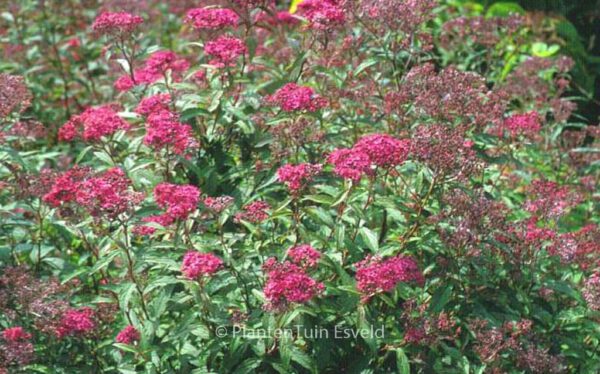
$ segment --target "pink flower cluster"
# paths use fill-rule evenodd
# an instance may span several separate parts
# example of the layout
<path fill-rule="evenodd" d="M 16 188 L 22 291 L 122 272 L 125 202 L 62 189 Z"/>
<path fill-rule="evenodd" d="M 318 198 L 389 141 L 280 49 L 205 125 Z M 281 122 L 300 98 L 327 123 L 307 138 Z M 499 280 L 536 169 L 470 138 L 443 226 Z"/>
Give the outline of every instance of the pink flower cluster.
<path fill-rule="evenodd" d="M 117 343 L 126 344 L 130 345 L 140 340 L 140 334 L 138 330 L 134 327 L 130 325 L 128 325 L 122 330 L 118 333 L 115 340 Z"/>
<path fill-rule="evenodd" d="M 328 157 L 328 162 L 334 166 L 334 173 L 345 179 L 349 179 L 356 182 L 360 180 L 363 175 L 373 175 L 374 171 L 373 166 L 384 168 L 392 168 L 401 164 L 407 160 L 411 146 L 410 140 L 398 139 L 386 134 L 373 134 L 362 137 L 351 149 L 338 149 L 333 151 Z"/>
<path fill-rule="evenodd" d="M 129 190 L 131 183 L 120 168 L 111 168 L 103 174 L 99 176 L 89 178 L 79 184 L 75 198 L 76 202 L 86 208 L 93 217 L 104 216 L 113 218 L 126 211 L 130 208 L 140 203 L 143 198 L 143 194 L 134 192 Z"/>
<path fill-rule="evenodd" d="M 171 102 L 171 96 L 167 93 L 162 94 L 158 94 L 151 96 L 143 98 L 138 105 L 135 110 L 136 113 L 143 115 L 148 115 L 160 112 L 164 110 L 169 110 L 169 106 Z"/>
<path fill-rule="evenodd" d="M 239 17 L 233 10 L 222 8 L 196 8 L 189 10 L 186 16 L 186 22 L 190 23 L 195 29 L 199 29 L 216 30 L 228 27 L 236 27 L 239 21 Z"/>
<path fill-rule="evenodd" d="M 119 130 L 126 130 L 130 128 L 129 124 L 115 113 L 111 106 L 106 105 L 98 107 L 86 109 L 83 113 L 74 116 L 59 129 L 58 136 L 59 140 L 64 141 L 70 141 L 79 136 L 85 141 L 97 141 L 102 139 L 102 137 L 110 136 Z"/>
<path fill-rule="evenodd" d="M 564 215 L 569 208 L 575 206 L 579 201 L 579 196 L 571 192 L 568 186 L 561 186 L 554 182 L 542 180 L 534 180 L 530 187 L 530 191 L 533 195 L 533 198 L 526 201 L 524 206 L 527 211 L 535 214 L 540 217 L 551 218 L 556 218 Z"/>
<path fill-rule="evenodd" d="M 235 216 L 235 221 L 238 222 L 244 220 L 252 223 L 256 223 L 261 222 L 269 218 L 269 214 L 267 212 L 268 209 L 270 209 L 270 205 L 264 201 L 255 201 L 245 206 L 242 212 L 237 213 Z"/>
<path fill-rule="evenodd" d="M 222 212 L 229 207 L 234 203 L 234 198 L 230 196 L 220 196 L 216 197 L 206 197 L 202 203 L 211 211 L 216 214 L 218 214 Z"/>
<path fill-rule="evenodd" d="M 262 267 L 267 274 L 267 279 L 263 291 L 268 303 L 265 307 L 267 310 L 278 311 L 283 310 L 292 303 L 306 303 L 319 294 L 324 290 L 324 285 L 308 276 L 302 268 L 290 262 L 279 263 L 273 258 L 269 258 Z"/>
<path fill-rule="evenodd" d="M 203 276 L 210 276 L 217 272 L 223 265 L 222 260 L 216 256 L 210 253 L 201 253 L 194 250 L 189 250 L 184 256 L 181 271 L 187 278 L 194 279 Z"/>
<path fill-rule="evenodd" d="M 282 110 L 287 112 L 302 111 L 314 112 L 325 107 L 327 103 L 325 99 L 315 93 L 312 87 L 300 86 L 295 83 L 288 83 L 273 94 L 266 98 L 266 102 L 270 104 L 279 106 Z"/>
<path fill-rule="evenodd" d="M 409 282 L 414 281 L 418 283 L 424 282 L 424 278 L 416 263 L 412 258 L 403 256 L 398 256 L 386 259 L 375 256 L 371 256 L 356 264 L 357 272 L 356 271 L 357 288 L 363 295 L 363 301 L 368 301 L 374 295 L 378 293 L 392 291 L 400 282 Z"/>
<path fill-rule="evenodd" d="M 174 154 L 187 156 L 200 147 L 194 136 L 191 126 L 179 122 L 179 116 L 167 110 L 162 110 L 150 114 L 147 119 L 146 128 L 146 134 L 144 138 L 144 143 L 149 146 L 155 149 L 164 149 Z"/>
<path fill-rule="evenodd" d="M 287 253 L 288 256 L 293 263 L 303 268 L 313 268 L 317 266 L 318 262 L 321 257 L 321 253 L 308 244 L 301 245 L 295 246 L 289 249 Z"/>
<path fill-rule="evenodd" d="M 369 157 L 372 163 L 380 167 L 386 168 L 400 165 L 407 159 L 410 149 L 410 142 L 407 140 L 400 140 L 386 134 L 373 134 L 362 137 L 353 147 L 357 150 L 366 153 Z"/>
<path fill-rule="evenodd" d="M 515 114 L 505 119 L 503 126 L 503 128 L 512 138 L 522 135 L 529 137 L 532 137 L 539 133 L 541 129 L 541 119 L 539 113 L 532 111 L 527 113 L 521 114 Z"/>
<path fill-rule="evenodd" d="M 165 216 L 172 222 L 179 219 L 184 220 L 196 209 L 199 201 L 200 194 L 200 190 L 196 187 L 192 185 L 178 185 L 167 183 L 161 183 L 154 188 L 154 197 L 157 205 L 163 209 L 166 209 Z"/>
<path fill-rule="evenodd" d="M 278 180 L 286 184 L 286 185 L 293 194 L 297 193 L 304 188 L 313 178 L 316 175 L 322 170 L 322 166 L 318 164 L 300 163 L 302 164 L 295 165 L 287 164 L 278 169 L 277 174 Z"/>
<path fill-rule="evenodd" d="M 133 78 L 129 75 L 124 75 L 117 79 L 114 84 L 115 88 L 120 91 L 127 91 L 138 85 L 145 84 L 151 84 L 166 77 L 169 71 L 173 80 L 178 81 L 182 79 L 183 73 L 188 70 L 190 65 L 188 61 L 180 57 L 175 53 L 171 51 L 156 51 L 146 61 L 143 67 L 134 71 Z"/>
<path fill-rule="evenodd" d="M 90 171 L 88 169 L 77 167 L 71 169 L 60 175 L 55 178 L 49 190 L 42 198 L 43 201 L 54 207 L 58 207 L 65 203 L 68 203 L 75 200 L 81 182 L 89 176 Z"/>
<path fill-rule="evenodd" d="M 95 20 L 92 26 L 93 30 L 101 34 L 118 35 L 122 35 L 132 33 L 139 25 L 143 23 L 143 19 L 139 16 L 136 16 L 126 12 L 118 12 L 114 13 L 108 12 L 103 12 Z"/>
<path fill-rule="evenodd" d="M 31 339 L 32 335 L 28 333 L 21 326 L 18 326 L 14 327 L 5 329 L 2 333 L 2 336 L 5 341 L 12 342 L 17 342 Z"/>
<path fill-rule="evenodd" d="M 344 11 L 341 7 L 338 6 L 337 1 L 333 0 L 303 0 L 298 6 L 299 13 L 309 21 L 311 28 L 318 30 L 326 30 L 343 25 L 346 19 Z"/>
<path fill-rule="evenodd" d="M 234 37 L 223 35 L 216 39 L 205 44 L 204 50 L 205 54 L 212 57 L 212 59 L 209 63 L 218 67 L 234 66 L 236 60 L 247 52 L 247 47 L 243 41 Z"/>
<path fill-rule="evenodd" d="M 84 307 L 77 309 L 70 309 L 65 312 L 62 317 L 60 323 L 55 332 L 56 336 L 59 338 L 72 335 L 80 335 L 91 332 L 96 328 L 96 324 L 94 320 L 94 311 L 88 307 Z"/>

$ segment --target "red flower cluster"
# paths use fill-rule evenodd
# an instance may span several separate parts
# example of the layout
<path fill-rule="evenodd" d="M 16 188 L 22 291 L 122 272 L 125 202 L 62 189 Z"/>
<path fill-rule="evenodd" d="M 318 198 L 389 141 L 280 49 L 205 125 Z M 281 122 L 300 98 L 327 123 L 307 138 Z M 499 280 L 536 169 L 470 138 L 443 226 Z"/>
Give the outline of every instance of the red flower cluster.
<path fill-rule="evenodd" d="M 14 327 L 5 329 L 2 333 L 2 336 L 5 341 L 12 342 L 16 342 L 31 339 L 32 335 L 28 333 L 21 326 L 18 326 Z"/>
<path fill-rule="evenodd" d="M 362 137 L 353 147 L 357 150 L 366 153 L 369 157 L 372 163 L 380 167 L 386 168 L 398 166 L 403 163 L 407 159 L 410 149 L 410 142 L 407 140 L 400 140 L 386 134 L 373 134 Z"/>
<path fill-rule="evenodd" d="M 357 272 L 356 271 L 357 289 L 364 295 L 362 300 L 367 301 L 374 295 L 381 292 L 388 292 L 392 290 L 401 282 L 407 282 L 414 281 L 418 283 L 422 283 L 424 278 L 415 261 L 411 257 L 399 256 L 385 259 L 375 256 L 369 256 L 364 260 L 356 264 Z"/>
<path fill-rule="evenodd" d="M 126 12 L 118 12 L 114 13 L 108 12 L 103 12 L 95 20 L 92 26 L 93 30 L 101 34 L 118 35 L 122 35 L 132 33 L 139 25 L 143 23 L 143 19 L 139 16 L 136 16 Z"/>
<path fill-rule="evenodd" d="M 144 143 L 149 146 L 155 149 L 164 149 L 177 155 L 188 155 L 198 148 L 199 144 L 194 137 L 191 126 L 179 122 L 178 115 L 167 110 L 163 110 L 149 114 L 147 119 L 146 130 L 146 134 L 144 138 Z"/>
<path fill-rule="evenodd" d="M 317 30 L 327 30 L 331 28 L 343 25 L 346 19 L 343 9 L 338 6 L 337 1 L 333 0 L 304 0 L 299 4 L 298 9 L 299 13 L 307 19 L 310 23 L 310 27 Z"/>
<path fill-rule="evenodd" d="M 75 200 L 81 182 L 88 177 L 90 172 L 89 169 L 75 167 L 60 175 L 55 178 L 50 189 L 42 198 L 43 201 L 54 207 L 58 207 L 65 203 Z"/>
<path fill-rule="evenodd" d="M 140 334 L 138 330 L 134 327 L 130 325 L 128 325 L 122 330 L 117 334 L 116 339 L 115 339 L 117 343 L 125 344 L 129 344 L 129 345 L 140 340 Z"/>
<path fill-rule="evenodd" d="M 253 223 L 257 223 L 266 220 L 269 216 L 266 210 L 270 209 L 270 205 L 264 201 L 255 201 L 245 206 L 243 211 L 236 214 L 235 219 L 236 222 L 243 220 Z"/>
<path fill-rule="evenodd" d="M 167 76 L 167 72 L 170 72 L 173 80 L 177 81 L 181 80 L 184 72 L 188 70 L 190 65 L 188 61 L 180 57 L 172 51 L 156 51 L 146 61 L 143 67 L 134 71 L 133 79 L 128 75 L 124 75 L 117 79 L 114 85 L 117 90 L 122 91 L 127 91 L 137 85 L 146 84 L 151 84 Z"/>
<path fill-rule="evenodd" d="M 214 255 L 209 253 L 201 253 L 194 250 L 189 250 L 184 256 L 181 271 L 188 278 L 193 279 L 197 279 L 198 277 L 211 275 L 217 272 L 224 265 L 221 259 Z"/>
<path fill-rule="evenodd" d="M 314 93 L 314 90 L 310 87 L 300 86 L 295 83 L 288 83 L 271 95 L 266 98 L 266 102 L 275 105 L 280 106 L 282 110 L 287 112 L 302 111 L 314 112 L 326 106 L 327 102 L 320 96 Z"/>
<path fill-rule="evenodd" d="M 371 168 L 371 161 L 369 155 L 357 149 L 352 148 L 350 149 L 338 149 L 333 151 L 328 157 L 327 162 L 334 165 L 334 173 L 343 178 L 351 180 L 355 182 L 359 181 L 363 175 L 367 175 L 372 174 L 373 170 Z"/>
<path fill-rule="evenodd" d="M 324 290 L 324 285 L 308 276 L 302 268 L 290 262 L 279 263 L 273 258 L 269 258 L 262 267 L 267 273 L 267 280 L 263 291 L 268 303 L 265 307 L 267 310 L 280 311 L 285 309 L 291 303 L 305 303 L 309 301 Z"/>
<path fill-rule="evenodd" d="M 531 185 L 530 190 L 534 197 L 525 202 L 525 208 L 528 212 L 536 214 L 540 217 L 551 218 L 556 218 L 564 215 L 569 208 L 575 205 L 579 202 L 579 196 L 569 190 L 568 186 L 560 186 L 554 182 L 542 180 L 534 180 Z"/>
<path fill-rule="evenodd" d="M 278 169 L 277 174 L 279 182 L 284 182 L 292 193 L 297 193 L 307 185 L 313 178 L 316 175 L 322 170 L 322 166 L 318 164 L 303 163 L 296 165 L 287 164 Z"/>
<path fill-rule="evenodd" d="M 164 215 L 167 220 L 173 222 L 178 219 L 184 220 L 196 209 L 199 201 L 200 191 L 197 187 L 190 185 L 178 185 L 167 183 L 161 183 L 154 188 L 154 197 L 158 206 L 166 210 Z"/>
<path fill-rule="evenodd" d="M 103 174 L 99 176 L 90 178 L 80 183 L 77 189 L 75 200 L 89 211 L 91 215 L 95 217 L 102 216 L 113 218 L 126 211 L 141 202 L 143 198 L 143 194 L 134 192 L 129 190 L 131 183 L 120 168 L 111 168 Z"/>
<path fill-rule="evenodd" d="M 171 102 L 171 98 L 170 94 L 166 93 L 164 94 L 158 94 L 151 96 L 143 98 L 138 105 L 135 110 L 135 112 L 144 115 L 148 115 L 166 110 L 169 110 L 169 105 Z"/>
<path fill-rule="evenodd" d="M 522 135 L 530 137 L 534 136 L 540 132 L 541 128 L 541 120 L 540 116 L 537 112 L 533 111 L 532 112 L 521 114 L 515 114 L 509 117 L 504 121 L 503 128 L 509 133 L 511 137 L 516 137 Z"/>
<path fill-rule="evenodd" d="M 206 43 L 204 49 L 205 54 L 213 58 L 209 63 L 218 67 L 234 66 L 236 60 L 247 52 L 247 48 L 243 41 L 234 37 L 222 35 L 215 40 Z"/>
<path fill-rule="evenodd" d="M 190 23 L 195 29 L 204 29 L 213 30 L 222 29 L 230 26 L 233 27 L 237 26 L 240 17 L 233 11 L 229 9 L 219 8 L 195 8 L 190 10 L 189 10 L 186 16 L 186 22 Z"/>
<path fill-rule="evenodd" d="M 299 245 L 289 249 L 287 254 L 293 263 L 304 268 L 313 268 L 317 266 L 318 262 L 321 257 L 321 253 L 309 245 Z"/>
<path fill-rule="evenodd" d="M 92 331 L 96 328 L 96 324 L 94 320 L 94 311 L 88 307 L 84 307 L 77 309 L 68 309 L 63 315 L 59 325 L 56 330 L 55 333 L 58 338 L 62 338 L 71 335 L 81 335 Z"/>
<path fill-rule="evenodd" d="M 71 141 L 76 137 L 80 136 L 85 141 L 99 141 L 103 137 L 109 136 L 120 130 L 127 130 L 131 126 L 115 112 L 111 106 L 106 105 L 98 107 L 86 109 L 83 113 L 74 116 L 59 129 L 58 136 L 59 140 L 64 141 Z"/>

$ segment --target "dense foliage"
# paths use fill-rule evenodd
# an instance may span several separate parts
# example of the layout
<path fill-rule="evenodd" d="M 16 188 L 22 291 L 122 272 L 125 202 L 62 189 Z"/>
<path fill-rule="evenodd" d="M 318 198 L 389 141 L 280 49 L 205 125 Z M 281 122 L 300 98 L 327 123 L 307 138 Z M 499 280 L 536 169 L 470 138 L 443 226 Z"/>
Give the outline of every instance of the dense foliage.
<path fill-rule="evenodd" d="M 22 1 L 2 1 L 0 85 L 0 373 L 595 373 L 600 371 L 600 128 L 578 114 L 578 105 L 587 99 L 572 83 L 573 62 L 552 18 L 529 15 L 512 2 L 487 7 L 463 1 L 421 0 L 305 0 L 281 5 L 270 0 L 160 1 Z"/>

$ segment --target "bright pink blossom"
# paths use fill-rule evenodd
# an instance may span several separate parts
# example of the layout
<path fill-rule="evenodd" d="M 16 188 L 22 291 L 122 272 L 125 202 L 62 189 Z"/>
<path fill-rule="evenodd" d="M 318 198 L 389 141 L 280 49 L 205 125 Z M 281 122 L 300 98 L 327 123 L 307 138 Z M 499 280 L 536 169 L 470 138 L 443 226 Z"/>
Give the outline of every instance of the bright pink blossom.
<path fill-rule="evenodd" d="M 305 17 L 310 23 L 310 27 L 317 30 L 327 30 L 331 28 L 340 26 L 345 23 L 345 15 L 343 9 L 338 6 L 334 0 L 303 0 L 298 6 L 298 10 L 299 14 Z"/>
<path fill-rule="evenodd" d="M 205 54 L 214 58 L 209 63 L 220 67 L 230 66 L 234 66 L 236 60 L 247 52 L 247 48 L 243 41 L 234 37 L 222 35 L 216 39 L 205 44 L 204 50 Z"/>
<path fill-rule="evenodd" d="M 504 124 L 504 129 L 509 133 L 511 137 L 515 137 L 519 135 L 523 135 L 531 137 L 539 133 L 541 129 L 541 120 L 540 116 L 537 112 L 533 111 L 528 113 L 520 114 L 515 114 L 505 119 Z"/>
<path fill-rule="evenodd" d="M 58 136 L 59 140 L 66 141 L 72 141 L 76 136 L 81 136 L 84 141 L 97 141 L 113 134 L 119 130 L 126 130 L 130 128 L 129 124 L 115 113 L 113 109 L 109 106 L 99 106 L 101 107 L 89 108 L 80 114 L 72 116 L 70 120 L 59 130 Z"/>
<path fill-rule="evenodd" d="M 104 34 L 119 35 L 132 33 L 139 25 L 143 23 L 143 19 L 139 16 L 137 16 L 124 12 L 110 13 L 112 12 L 104 12 L 96 18 L 92 26 L 93 30 L 99 33 Z"/>
<path fill-rule="evenodd" d="M 420 283 L 424 281 L 423 275 L 419 269 L 416 262 L 411 257 L 399 256 L 385 259 L 375 256 L 372 257 L 368 257 L 364 260 L 356 264 L 357 272 L 356 271 L 357 288 L 364 296 L 362 301 L 367 301 L 372 296 L 381 292 L 388 292 L 392 290 L 401 282 L 409 282 L 414 281 Z"/>
<path fill-rule="evenodd" d="M 189 156 L 200 146 L 194 137 L 191 126 L 179 122 L 178 115 L 166 110 L 150 113 L 147 119 L 146 130 L 146 134 L 144 138 L 144 143 L 149 146 L 155 149 L 165 149 L 177 155 L 182 155 Z"/>
<path fill-rule="evenodd" d="M 43 196 L 42 200 L 52 206 L 57 207 L 64 203 L 74 201 L 79 190 L 81 182 L 88 177 L 90 171 L 87 169 L 76 167 L 69 170 L 55 178 L 49 191 Z"/>
<path fill-rule="evenodd" d="M 144 98 L 140 102 L 136 108 L 134 112 L 144 115 L 148 115 L 159 112 L 164 110 L 168 110 L 171 102 L 171 96 L 167 93 L 162 94 L 158 94 Z"/>
<path fill-rule="evenodd" d="M 158 206 L 166 210 L 166 215 L 174 219 L 186 219 L 191 213 L 197 209 L 200 195 L 200 190 L 196 187 L 192 185 L 178 185 L 167 183 L 161 183 L 154 188 L 154 197 Z"/>
<path fill-rule="evenodd" d="M 321 165 L 315 164 L 304 163 L 296 165 L 287 164 L 278 169 L 277 174 L 278 180 L 285 183 L 286 185 L 292 193 L 296 193 L 305 187 L 313 178 L 316 175 L 321 171 Z"/>
<path fill-rule="evenodd" d="M 203 29 L 214 30 L 237 26 L 240 17 L 233 11 L 229 9 L 219 8 L 195 8 L 190 10 L 189 10 L 186 16 L 186 22 L 188 22 L 196 29 Z"/>
<path fill-rule="evenodd" d="M 296 246 L 289 249 L 287 254 L 293 263 L 304 268 L 315 268 L 318 262 L 321 257 L 321 253 L 315 249 L 311 246 L 306 244 Z"/>
<path fill-rule="evenodd" d="M 343 178 L 352 180 L 353 181 L 359 181 L 363 175 L 368 175 L 372 174 L 371 161 L 368 154 L 362 151 L 355 149 L 337 149 L 330 154 L 327 161 L 334 166 L 334 173 Z"/>
<path fill-rule="evenodd" d="M 138 330 L 134 327 L 130 325 L 129 325 L 119 332 L 115 339 L 117 343 L 126 344 L 130 345 L 140 340 L 140 334 Z"/>
<path fill-rule="evenodd" d="M 269 310 L 279 311 L 284 309 L 291 303 L 306 303 L 319 294 L 324 290 L 324 285 L 308 276 L 302 268 L 289 262 L 278 263 L 273 257 L 265 262 L 263 268 L 267 275 L 267 279 L 263 291 L 268 303 L 265 307 Z"/>
<path fill-rule="evenodd" d="M 17 327 L 8 328 L 3 331 L 2 334 L 3 339 L 8 342 L 17 342 L 31 339 L 32 335 L 28 333 L 20 326 L 15 326 Z"/>
<path fill-rule="evenodd" d="M 60 338 L 71 335 L 81 335 L 92 331 L 96 328 L 96 324 L 94 320 L 94 312 L 89 306 L 77 309 L 68 309 L 63 315 L 59 325 L 55 332 L 58 338 Z"/>
<path fill-rule="evenodd" d="M 223 264 L 222 260 L 216 256 L 210 253 L 201 253 L 194 250 L 189 250 L 184 256 L 181 271 L 187 278 L 194 279 L 203 276 L 210 276 L 220 270 Z"/>
<path fill-rule="evenodd" d="M 238 222 L 244 220 L 249 222 L 256 223 L 266 220 L 269 216 L 266 210 L 270 209 L 270 205 L 266 202 L 262 201 L 255 201 L 245 206 L 243 211 L 236 214 L 235 219 Z"/>
<path fill-rule="evenodd" d="M 279 106 L 286 112 L 303 111 L 313 112 L 323 108 L 327 103 L 325 99 L 315 93 L 312 87 L 300 86 L 295 83 L 288 83 L 278 90 L 272 95 L 267 97 L 266 101 L 271 104 Z"/>
<path fill-rule="evenodd" d="M 362 137 L 355 145 L 353 149 L 366 153 L 369 157 L 372 163 L 380 167 L 394 167 L 399 165 L 406 161 L 410 150 L 410 142 L 407 140 L 400 140 L 386 134 L 373 134 Z"/>

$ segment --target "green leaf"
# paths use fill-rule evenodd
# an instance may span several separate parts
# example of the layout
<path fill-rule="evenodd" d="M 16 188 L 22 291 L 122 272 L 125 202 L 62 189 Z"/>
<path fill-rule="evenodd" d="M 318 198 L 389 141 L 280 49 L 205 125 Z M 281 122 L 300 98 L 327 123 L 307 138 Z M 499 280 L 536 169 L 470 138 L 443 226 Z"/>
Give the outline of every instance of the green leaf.
<path fill-rule="evenodd" d="M 377 234 L 373 231 L 366 227 L 361 227 L 359 231 L 359 235 L 370 250 L 375 253 L 378 252 L 379 248 L 378 238 Z"/>
<path fill-rule="evenodd" d="M 452 294 L 453 288 L 453 284 L 449 284 L 444 287 L 438 288 L 432 297 L 430 303 L 429 309 L 431 313 L 438 313 L 442 311 L 444 307 L 448 302 Z"/>
<path fill-rule="evenodd" d="M 410 374 L 410 368 L 409 361 L 403 349 L 401 348 L 397 348 L 396 351 L 396 357 L 397 369 L 399 374 Z"/>

